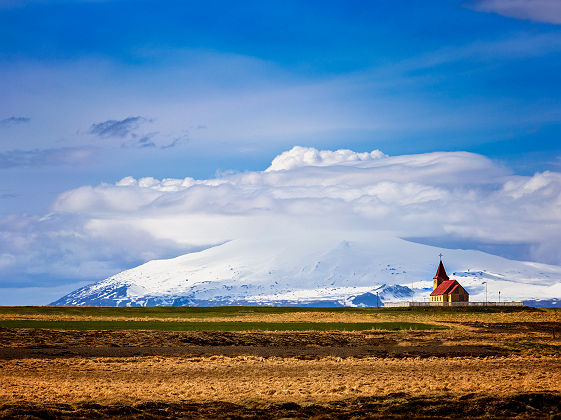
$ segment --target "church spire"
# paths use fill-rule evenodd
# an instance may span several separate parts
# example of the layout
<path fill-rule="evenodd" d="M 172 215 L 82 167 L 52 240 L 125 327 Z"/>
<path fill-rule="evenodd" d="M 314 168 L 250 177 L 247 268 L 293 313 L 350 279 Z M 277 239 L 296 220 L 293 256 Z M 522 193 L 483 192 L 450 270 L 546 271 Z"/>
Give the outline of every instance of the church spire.
<path fill-rule="evenodd" d="M 433 276 L 434 279 L 445 280 L 449 280 L 449 278 L 447 274 L 443 265 L 442 261 L 441 259 L 436 273 L 434 277 Z"/>
<path fill-rule="evenodd" d="M 440 260 L 438 268 L 434 277 L 433 278 L 433 290 L 437 290 L 435 289 L 444 281 L 450 280 L 446 272 L 442 262 L 442 254 L 440 254 Z"/>

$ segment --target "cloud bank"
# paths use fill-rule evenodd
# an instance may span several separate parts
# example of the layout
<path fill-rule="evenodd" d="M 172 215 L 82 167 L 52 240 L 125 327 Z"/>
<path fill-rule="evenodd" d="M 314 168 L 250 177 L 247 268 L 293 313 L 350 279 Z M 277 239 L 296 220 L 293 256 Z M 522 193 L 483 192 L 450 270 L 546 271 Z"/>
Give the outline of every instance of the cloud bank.
<path fill-rule="evenodd" d="M 557 24 L 561 24 L 561 2 L 557 0 L 480 0 L 470 4 L 470 7 L 480 11 L 496 13 L 504 16 L 521 19 L 526 19 L 538 22 Z"/>
<path fill-rule="evenodd" d="M 561 264 L 561 172 L 544 172 L 529 176 L 518 176 L 499 164 L 483 156 L 465 152 L 440 152 L 412 155 L 388 156 L 377 150 L 367 153 L 358 153 L 348 150 L 322 151 L 311 148 L 296 147 L 276 157 L 265 171 L 239 173 L 214 179 L 163 179 L 127 177 L 116 183 L 82 187 L 60 194 L 52 205 L 52 213 L 42 217 L 11 216 L 0 221 L 1 279 L 20 279 L 33 285 L 36 277 L 81 280 L 95 280 L 150 259 L 168 257 L 237 238 L 291 233 L 296 240 L 303 235 L 320 235 L 325 231 L 388 233 L 399 237 L 454 238 L 459 245 L 483 242 L 508 247 L 518 244 L 531 244 L 531 258 L 537 261 Z"/>

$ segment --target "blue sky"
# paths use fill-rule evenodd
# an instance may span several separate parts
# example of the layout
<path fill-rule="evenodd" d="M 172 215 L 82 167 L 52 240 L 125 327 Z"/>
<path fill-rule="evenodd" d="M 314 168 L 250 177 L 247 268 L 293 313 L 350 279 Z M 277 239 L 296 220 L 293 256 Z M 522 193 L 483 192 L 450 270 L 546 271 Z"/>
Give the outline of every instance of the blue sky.
<path fill-rule="evenodd" d="M 203 2 L 108 0 L 75 1 L 5 0 L 0 3 L 0 169 L 0 215 L 5 218 L 40 217 L 53 211 L 53 204 L 61 193 L 78 187 L 116 182 L 125 177 L 193 178 L 206 179 L 238 172 L 265 170 L 274 157 L 296 145 L 332 150 L 347 148 L 361 153 L 378 149 L 389 155 L 465 151 L 485 155 L 512 175 L 529 176 L 546 171 L 558 172 L 561 165 L 561 5 L 556 0 L 392 1 L 207 1 Z"/>
<path fill-rule="evenodd" d="M 217 170 L 263 169 L 277 153 L 297 145 L 365 151 L 378 148 L 389 154 L 468 150 L 502 160 L 524 174 L 558 167 L 561 108 L 561 31 L 559 25 L 476 10 L 479 3 L 455 1 L 245 2 L 233 5 L 229 2 L 81 1 L 11 1 L 0 7 L 0 89 L 3 99 L 0 106 L 0 131 L 3 179 L 3 212 L 44 210 L 58 191 L 86 183 L 112 182 L 126 175 L 177 176 L 209 176 Z M 118 140 L 100 139 L 88 132 L 93 124 L 110 120 L 120 121 L 130 117 L 146 118 L 139 136 L 157 133 L 161 145 L 183 139 L 168 149 L 122 147 Z M 86 149 L 88 156 L 51 159 L 40 154 L 43 150 Z M 13 151 L 35 152 L 36 160 L 13 162 Z"/>

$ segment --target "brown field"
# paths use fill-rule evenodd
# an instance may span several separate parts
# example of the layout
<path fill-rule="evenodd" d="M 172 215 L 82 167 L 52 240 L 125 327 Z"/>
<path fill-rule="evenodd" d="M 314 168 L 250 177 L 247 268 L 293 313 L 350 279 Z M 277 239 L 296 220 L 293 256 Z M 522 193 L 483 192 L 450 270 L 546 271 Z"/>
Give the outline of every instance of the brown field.
<path fill-rule="evenodd" d="M 475 322 L 507 323 L 512 322 L 552 322 L 561 323 L 561 310 L 552 308 L 542 308 L 534 310 L 528 308 L 528 310 L 518 311 L 492 312 L 488 313 L 463 311 L 397 311 L 389 310 L 345 312 L 333 311 L 318 312 L 254 313 L 250 309 L 240 310 L 235 315 L 225 316 L 213 315 L 206 316 L 199 314 L 190 316 L 183 313 L 173 316 L 168 313 L 164 316 L 135 316 L 130 314 L 118 316 L 85 315 L 50 313 L 12 313 L 0 312 L 0 320 L 13 320 L 17 319 L 36 320 L 71 321 L 121 320 L 125 319 L 133 321 L 200 322 L 212 321 L 217 322 L 229 321 L 252 322 L 391 322 L 395 321 L 428 323 L 435 322 L 443 323 L 450 322 L 454 323 Z"/>
<path fill-rule="evenodd" d="M 335 331 L 283 332 L 251 331 L 241 332 L 169 331 L 86 331 L 0 328 L 0 415 L 7 418 L 90 417 L 273 417 L 359 418 L 374 417 L 434 417 L 561 418 L 561 310 L 541 310 L 486 313 L 428 311 L 407 313 L 381 310 L 373 313 L 304 312 L 237 315 L 235 321 L 300 322 L 365 322 L 386 321 L 417 322 L 447 325 L 450 329 L 423 331 L 416 330 L 339 332 Z M 1 319 L 43 319 L 56 320 L 56 315 L 1 314 Z M 167 321 L 232 321 L 233 317 L 177 318 L 166 316 Z M 84 320 L 78 316 L 58 315 L 60 320 Z"/>

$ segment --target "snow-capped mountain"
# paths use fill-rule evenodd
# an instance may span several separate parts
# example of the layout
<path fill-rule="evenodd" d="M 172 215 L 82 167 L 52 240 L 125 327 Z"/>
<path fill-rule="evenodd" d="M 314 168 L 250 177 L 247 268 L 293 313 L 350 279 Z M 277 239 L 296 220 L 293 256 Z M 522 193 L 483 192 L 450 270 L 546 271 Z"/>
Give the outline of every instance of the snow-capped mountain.
<path fill-rule="evenodd" d="M 450 276 L 459 280 L 469 293 L 471 301 L 485 301 L 485 281 L 489 301 L 496 301 L 501 290 L 501 300 L 549 300 L 561 297 L 561 267 L 528 262 L 513 261 L 478 251 L 460 250 L 445 250 L 392 237 L 356 235 L 346 241 L 344 234 L 325 234 L 306 237 L 277 236 L 258 239 L 237 239 L 202 251 L 164 260 L 154 260 L 68 294 L 52 304 L 57 305 L 98 306 L 207 305 L 255 305 L 376 306 L 376 292 L 381 301 L 409 300 L 426 301 L 432 288 L 432 279 L 438 264 L 438 253 L 444 252 L 444 262 Z"/>

